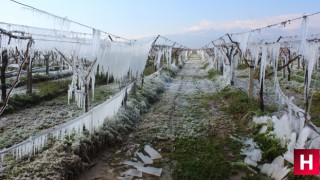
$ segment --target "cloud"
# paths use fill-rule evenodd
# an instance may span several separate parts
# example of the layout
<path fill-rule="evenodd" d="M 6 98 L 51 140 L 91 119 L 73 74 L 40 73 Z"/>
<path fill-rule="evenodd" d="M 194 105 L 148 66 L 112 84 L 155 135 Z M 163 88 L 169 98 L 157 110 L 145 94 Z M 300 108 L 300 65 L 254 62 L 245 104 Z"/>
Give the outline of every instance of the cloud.
<path fill-rule="evenodd" d="M 227 31 L 235 29 L 255 29 L 277 23 L 303 16 L 300 14 L 286 14 L 288 15 L 284 15 L 269 17 L 261 18 L 257 19 L 245 20 L 239 20 L 223 22 L 216 22 L 210 21 L 206 19 L 201 20 L 198 24 L 192 26 L 185 29 L 188 32 L 206 30 L 211 30 L 213 29 L 218 30 L 222 30 Z M 291 24 L 287 23 L 286 28 L 289 29 L 295 29 L 299 27 L 300 27 L 300 22 L 302 22 L 298 20 L 290 23 Z M 319 22 L 320 17 L 313 17 L 309 19 L 311 20 L 310 24 L 317 24 L 314 22 Z"/>

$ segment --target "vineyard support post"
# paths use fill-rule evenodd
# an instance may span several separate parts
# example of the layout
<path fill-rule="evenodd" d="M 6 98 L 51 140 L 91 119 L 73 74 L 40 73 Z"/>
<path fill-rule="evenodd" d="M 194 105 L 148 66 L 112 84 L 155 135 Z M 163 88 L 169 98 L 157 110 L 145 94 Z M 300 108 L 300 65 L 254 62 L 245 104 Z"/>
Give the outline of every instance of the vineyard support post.
<path fill-rule="evenodd" d="M 1 76 L 1 85 L 2 97 L 2 101 L 5 102 L 7 97 L 6 84 L 6 78 L 5 74 L 8 63 L 8 56 L 7 51 L 6 49 L 2 51 L 2 59 Z"/>
<path fill-rule="evenodd" d="M 248 94 L 250 98 L 253 98 L 254 96 L 254 66 L 249 66 L 249 92 Z"/>

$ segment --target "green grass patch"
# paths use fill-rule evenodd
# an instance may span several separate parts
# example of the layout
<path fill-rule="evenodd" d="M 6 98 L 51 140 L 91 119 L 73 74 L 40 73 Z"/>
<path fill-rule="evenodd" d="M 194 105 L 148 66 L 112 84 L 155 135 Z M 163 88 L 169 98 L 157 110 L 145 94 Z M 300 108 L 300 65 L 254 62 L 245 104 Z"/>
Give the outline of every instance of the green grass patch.
<path fill-rule="evenodd" d="M 145 68 L 143 73 L 145 77 L 146 76 L 150 75 L 155 72 L 154 67 L 153 66 L 149 66 Z"/>
<path fill-rule="evenodd" d="M 154 65 L 154 61 L 150 59 L 149 59 L 146 64 L 143 74 L 145 75 L 143 76 L 147 76 L 150 75 L 155 72 Z"/>
<path fill-rule="evenodd" d="M 71 80 L 60 80 L 58 81 L 48 81 L 35 84 L 34 83 L 34 87 L 38 89 L 40 97 L 53 96 L 58 95 L 56 94 L 60 95 L 67 92 L 69 84 L 71 84 Z"/>
<path fill-rule="evenodd" d="M 238 75 L 240 76 L 236 76 L 239 78 L 249 78 L 249 75 Z"/>
<path fill-rule="evenodd" d="M 207 62 L 204 64 L 203 65 L 200 69 L 206 69 L 209 65 L 209 63 Z"/>
<path fill-rule="evenodd" d="M 295 73 L 300 76 L 304 77 L 305 75 L 305 71 L 301 69 L 301 70 L 296 71 Z"/>
<path fill-rule="evenodd" d="M 114 82 L 114 80 L 112 76 L 110 77 L 108 77 L 108 73 L 104 74 L 105 73 L 97 73 L 95 76 L 95 84 L 98 85 L 104 85 Z"/>
<path fill-rule="evenodd" d="M 225 105 L 221 109 L 232 117 L 237 125 L 237 132 L 241 135 L 248 136 L 252 136 L 255 142 L 257 142 L 259 146 L 263 152 L 262 159 L 260 163 L 269 163 L 273 161 L 276 157 L 285 153 L 287 148 L 282 148 L 280 144 L 280 140 L 271 135 L 259 134 L 260 127 L 253 127 L 249 125 L 251 120 L 253 116 L 259 116 L 263 115 L 276 111 L 276 108 L 274 107 L 267 106 L 265 112 L 262 112 L 259 108 L 259 102 L 256 100 L 248 97 L 248 95 L 243 91 L 239 89 L 232 89 L 227 87 L 227 88 L 223 90 L 215 96 L 215 97 Z M 269 129 L 269 131 L 273 129 Z"/>
<path fill-rule="evenodd" d="M 218 76 L 219 75 L 219 71 L 218 71 L 211 69 L 208 71 L 208 78 L 211 79 L 212 79 Z"/>
<path fill-rule="evenodd" d="M 8 106 L 5 112 L 12 112 L 17 109 L 27 108 L 30 107 L 34 106 L 34 104 L 37 104 L 40 98 L 41 97 L 37 94 L 33 93 L 31 94 L 15 94 L 11 97 L 10 97 L 9 101 Z M 2 104 L 1 105 L 2 107 Z"/>
<path fill-rule="evenodd" d="M 291 80 L 293 80 L 299 83 L 304 83 L 304 78 L 302 78 L 299 76 L 292 75 L 291 78 Z"/>
<path fill-rule="evenodd" d="M 244 115 L 249 114 L 247 113 L 251 112 L 255 115 L 259 115 L 263 113 L 259 110 L 259 104 L 257 100 L 248 97 L 248 96 L 245 92 L 240 89 L 230 88 L 232 87 L 226 87 L 226 88 L 218 93 L 216 93 L 214 98 L 218 101 L 223 104 L 223 105 L 221 109 L 228 114 L 231 115 L 238 117 L 240 119 L 242 119 Z"/>
<path fill-rule="evenodd" d="M 260 131 L 257 131 L 257 133 L 254 137 L 254 141 L 257 142 L 260 148 L 263 151 L 262 156 L 262 160 L 258 163 L 261 164 L 266 163 L 270 163 L 277 157 L 284 154 L 287 150 L 286 148 L 281 147 L 280 140 L 271 135 L 263 134 L 259 134 L 258 132 Z M 256 130 L 260 130 L 260 127 L 259 129 Z"/>
<path fill-rule="evenodd" d="M 229 139 L 227 140 L 219 140 L 214 137 L 207 137 L 205 138 L 183 139 L 178 139 L 174 141 L 173 149 L 175 150 L 171 154 L 171 159 L 175 161 L 174 166 L 173 179 L 196 180 L 221 179 L 229 179 L 230 176 L 236 174 L 239 170 L 230 164 L 238 158 L 232 155 L 235 154 L 239 154 L 242 145 Z"/>
<path fill-rule="evenodd" d="M 101 70 L 98 64 L 97 71 L 97 72 L 95 76 L 95 84 L 98 85 L 106 85 L 106 84 L 114 82 L 114 80 L 113 76 L 109 77 L 108 73 L 105 73 L 102 71 Z"/>
<path fill-rule="evenodd" d="M 59 81 L 50 81 L 42 82 L 35 84 L 34 83 L 34 88 L 36 88 L 40 91 L 38 93 L 24 94 L 14 94 L 14 95 L 10 97 L 7 109 L 6 108 L 5 113 L 12 113 L 16 110 L 24 109 L 25 108 L 32 107 L 38 104 L 43 101 L 46 101 L 51 100 L 59 96 L 63 95 L 67 93 L 68 85 L 72 82 L 69 80 L 61 80 Z M 4 102 L 1 102 L 0 104 L 2 107 L 3 103 Z"/>
<path fill-rule="evenodd" d="M 249 67 L 245 64 L 239 64 L 237 67 L 238 70 L 243 70 L 248 68 Z"/>
<path fill-rule="evenodd" d="M 320 94 L 319 92 L 315 92 L 317 93 L 313 93 L 315 94 L 313 95 L 311 104 L 310 108 L 310 112 L 311 120 L 315 125 L 319 127 L 320 125 Z"/>

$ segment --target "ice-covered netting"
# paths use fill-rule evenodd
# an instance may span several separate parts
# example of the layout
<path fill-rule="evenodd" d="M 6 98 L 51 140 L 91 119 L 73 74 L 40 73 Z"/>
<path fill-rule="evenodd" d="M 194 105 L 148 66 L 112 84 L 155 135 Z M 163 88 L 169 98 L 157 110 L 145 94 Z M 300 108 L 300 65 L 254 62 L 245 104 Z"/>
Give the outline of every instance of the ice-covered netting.
<path fill-rule="evenodd" d="M 69 31 L 62 30 L 50 29 L 34 27 L 23 25 L 14 24 L 2 22 L 0 22 L 0 28 L 4 29 L 8 31 L 15 32 L 20 32 L 27 36 L 30 35 L 34 35 L 38 37 L 47 37 L 45 36 L 54 37 L 58 37 L 77 38 L 82 38 L 91 39 L 92 35 L 93 34 L 79 32 Z"/>
<path fill-rule="evenodd" d="M 299 48 L 299 53 L 302 57 L 302 58 L 307 54 L 306 51 L 306 47 L 307 49 L 306 45 L 307 41 L 308 29 L 308 18 L 306 17 L 304 17 L 301 24 L 302 33 L 301 42 Z"/>
<path fill-rule="evenodd" d="M 278 74 L 279 67 L 282 68 L 286 67 L 290 64 L 289 69 L 297 69 L 304 66 L 305 72 L 304 96 L 306 101 L 309 96 L 313 70 L 319 67 L 319 62 L 320 44 L 312 35 L 308 35 L 308 25 L 309 21 L 307 17 L 303 17 L 300 25 L 301 34 L 293 37 L 289 36 L 285 37 L 285 31 L 278 31 L 276 37 L 271 42 L 263 38 L 272 35 L 273 31 L 257 30 L 253 32 L 235 34 L 228 37 L 224 36 L 210 44 L 214 43 L 213 48 L 208 48 L 201 52 L 202 57 L 214 65 L 219 65 L 223 64 L 223 77 L 229 81 L 232 77 L 234 69 L 241 58 L 246 58 L 249 65 L 253 65 L 255 70 L 259 70 L 260 74 L 260 87 L 265 87 L 266 69 L 269 67 L 273 68 L 274 77 L 273 78 L 275 95 L 277 104 L 286 109 L 285 114 L 280 117 L 275 117 L 269 118 L 269 122 L 273 123 L 274 129 L 272 133 L 281 140 L 281 145 L 289 149 L 284 155 L 277 158 L 270 164 L 265 164 L 261 166 L 261 171 L 271 177 L 278 179 L 283 178 L 289 171 L 287 167 L 284 167 L 284 159 L 293 164 L 293 150 L 296 148 L 320 148 L 320 142 L 319 129 L 310 121 L 310 117 L 306 111 L 293 103 L 293 98 L 285 94 L 282 90 L 279 83 Z M 237 56 L 227 57 L 230 53 L 235 44 L 242 53 L 242 56 Z M 252 151 L 248 151 L 246 161 L 249 164 L 255 166 L 256 164 L 249 161 Z M 259 133 L 266 133 L 267 127 L 263 126 Z M 298 32 L 298 28 L 294 32 Z"/>
<path fill-rule="evenodd" d="M 18 159 L 24 156 L 31 155 L 41 150 L 45 146 L 47 141 L 49 137 L 51 137 L 62 140 L 66 137 L 69 137 L 74 134 L 77 137 L 81 136 L 84 130 L 88 131 L 91 135 L 95 131 L 102 126 L 106 119 L 111 119 L 118 111 L 124 98 L 126 93 L 129 93 L 133 84 L 131 84 L 125 88 L 105 102 L 95 107 L 88 112 L 66 123 L 59 125 L 47 130 L 40 133 L 34 136 L 32 136 L 28 139 L 18 144 L 6 149 L 0 150 L 1 161 L 3 161 L 6 154 L 10 153 Z"/>
<path fill-rule="evenodd" d="M 120 81 L 127 78 L 128 72 L 133 77 L 137 77 L 143 73 L 151 46 L 151 41 L 141 42 L 137 42 L 139 41 L 129 43 L 119 42 L 114 42 L 102 43 L 99 39 L 99 32 L 94 29 L 92 48 L 91 48 L 93 56 L 95 56 L 95 60 L 87 70 L 82 69 L 81 61 L 76 62 L 76 59 L 73 60 L 73 68 L 74 72 L 71 85 L 69 86 L 68 95 L 68 103 L 71 98 L 74 92 L 75 99 L 79 107 L 85 107 L 86 88 L 91 81 L 92 92 L 92 96 L 94 96 L 95 78 L 98 68 L 100 73 L 108 74 L 108 78 L 113 77 L 116 81 Z"/>
<path fill-rule="evenodd" d="M 106 73 L 111 76 L 116 80 L 121 80 L 130 72 L 134 76 L 141 75 L 145 67 L 149 52 L 151 47 L 152 41 L 140 42 L 136 41 L 131 43 L 122 43 L 116 42 L 110 43 L 108 47 L 101 49 L 98 55 L 98 63 L 102 70 Z"/>
<path fill-rule="evenodd" d="M 249 42 L 251 34 L 251 32 L 248 32 L 244 33 L 236 34 L 232 36 L 231 36 L 233 40 L 239 43 L 239 47 L 242 53 L 242 55 L 243 57 L 246 51 L 247 47 L 247 46 Z"/>
<path fill-rule="evenodd" d="M 161 59 L 162 59 L 164 54 L 162 48 L 158 48 L 154 57 L 154 67 L 157 69 L 159 69 L 161 65 Z"/>
<path fill-rule="evenodd" d="M 277 180 L 280 180 L 284 178 L 290 171 L 290 169 L 286 166 L 284 166 L 284 158 L 282 156 L 278 156 L 277 158 L 273 160 L 271 164 L 265 163 L 261 168 L 261 172 Z"/>
<path fill-rule="evenodd" d="M 172 46 L 155 45 L 157 46 L 155 50 L 156 51 L 154 57 L 154 67 L 157 69 L 159 69 L 163 60 L 165 60 L 166 64 L 173 66 L 175 66 L 175 62 L 173 61 L 172 60 Z M 180 51 L 178 57 L 178 63 L 180 63 L 181 65 L 182 59 L 180 58 L 183 58 L 184 51 Z"/>
<path fill-rule="evenodd" d="M 220 50 L 221 50 L 221 49 L 217 47 L 212 47 L 214 48 L 208 49 L 205 51 L 203 49 L 201 53 L 203 54 L 204 61 L 205 59 L 209 64 L 211 69 L 212 68 L 217 68 L 218 64 L 216 64 L 223 61 L 225 57 L 223 55 Z"/>
<path fill-rule="evenodd" d="M 62 31 L 50 29 L 46 29 L 27 26 L 5 23 L 0 23 L 0 28 L 7 30 L 7 31 L 19 33 L 28 36 L 32 36 L 34 42 L 33 44 L 32 51 L 37 51 L 41 52 L 52 51 L 57 49 L 69 55 L 76 53 L 84 57 L 88 57 L 88 52 L 85 50 L 91 47 L 91 41 L 92 35 L 90 34 L 68 31 Z M 3 43 L 2 48 L 9 49 L 15 49 L 16 45 L 18 48 L 18 50 L 25 50 L 26 44 L 27 43 L 20 40 L 15 40 L 8 43 Z M 4 39 L 4 42 L 10 42 L 6 39 Z"/>

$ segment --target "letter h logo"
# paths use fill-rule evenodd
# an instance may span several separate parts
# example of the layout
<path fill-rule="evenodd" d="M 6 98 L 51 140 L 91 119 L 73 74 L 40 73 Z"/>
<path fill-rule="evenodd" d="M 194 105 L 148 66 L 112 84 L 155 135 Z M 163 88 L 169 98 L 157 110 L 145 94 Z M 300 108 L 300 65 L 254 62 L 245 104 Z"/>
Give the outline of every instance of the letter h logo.
<path fill-rule="evenodd" d="M 294 152 L 294 175 L 318 175 L 320 174 L 319 159 L 320 149 L 295 149 Z"/>

